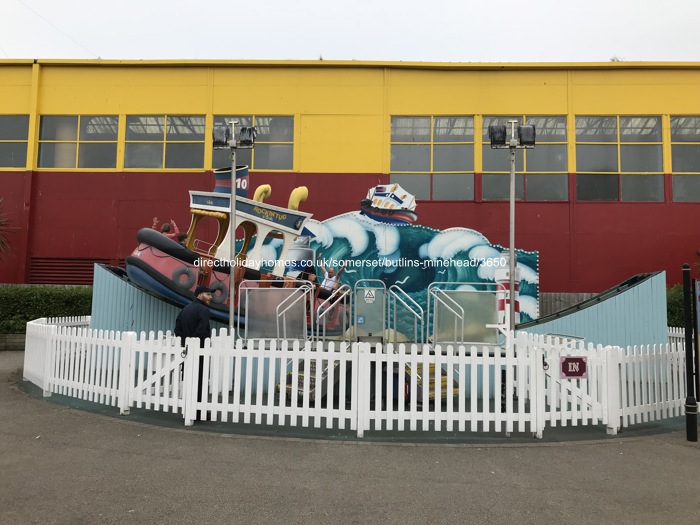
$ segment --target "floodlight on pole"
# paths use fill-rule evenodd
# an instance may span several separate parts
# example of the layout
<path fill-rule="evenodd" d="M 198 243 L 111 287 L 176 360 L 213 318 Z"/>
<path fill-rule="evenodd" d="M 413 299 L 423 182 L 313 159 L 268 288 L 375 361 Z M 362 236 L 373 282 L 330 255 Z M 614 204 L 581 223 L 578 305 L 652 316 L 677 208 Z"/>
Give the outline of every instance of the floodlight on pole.
<path fill-rule="evenodd" d="M 213 145 L 215 149 L 221 149 L 230 148 L 231 154 L 231 188 L 229 226 L 229 270 L 230 274 L 229 289 L 229 333 L 235 342 L 234 318 L 236 289 L 235 273 L 236 267 L 235 252 L 236 210 L 236 195 L 237 191 L 236 178 L 236 153 L 237 149 L 253 149 L 257 131 L 255 127 L 241 127 L 237 137 L 236 132 L 237 120 L 230 120 L 227 126 L 215 126 L 213 130 Z"/>
<path fill-rule="evenodd" d="M 536 138 L 535 125 L 518 125 L 518 120 L 508 120 L 509 129 L 504 125 L 490 125 L 488 129 L 489 138 L 492 149 L 509 149 L 510 157 L 510 178 L 509 211 L 510 222 L 509 227 L 509 290 L 508 294 L 509 314 L 509 330 L 514 332 L 515 328 L 515 274 L 516 268 L 515 245 L 515 149 L 534 149 Z"/>

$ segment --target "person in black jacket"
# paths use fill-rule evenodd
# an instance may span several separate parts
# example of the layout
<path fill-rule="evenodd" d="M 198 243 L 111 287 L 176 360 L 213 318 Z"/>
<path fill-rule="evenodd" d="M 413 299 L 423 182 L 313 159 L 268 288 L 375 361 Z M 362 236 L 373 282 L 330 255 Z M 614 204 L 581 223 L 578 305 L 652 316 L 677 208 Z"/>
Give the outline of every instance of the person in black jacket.
<path fill-rule="evenodd" d="M 211 302 L 212 297 L 210 288 L 202 286 L 198 286 L 195 291 L 195 300 L 184 308 L 177 317 L 175 328 L 175 335 L 181 337 L 183 343 L 185 338 L 192 337 L 198 337 L 200 340 L 200 347 L 204 347 L 204 340 L 210 337 L 211 333 L 210 322 L 210 311 L 208 307 Z"/>
<path fill-rule="evenodd" d="M 202 286 L 198 286 L 195 291 L 195 300 L 191 303 L 183 308 L 176 320 L 175 335 L 180 337 L 183 344 L 186 338 L 191 337 L 197 337 L 200 341 L 200 348 L 204 347 L 204 341 L 211 336 L 210 319 L 210 311 L 208 307 L 211 302 L 212 295 L 209 288 Z M 202 402 L 202 391 L 204 360 L 204 356 L 200 356 L 197 391 L 197 401 Z M 201 412 L 197 411 L 196 416 L 196 420 L 201 420 Z"/>

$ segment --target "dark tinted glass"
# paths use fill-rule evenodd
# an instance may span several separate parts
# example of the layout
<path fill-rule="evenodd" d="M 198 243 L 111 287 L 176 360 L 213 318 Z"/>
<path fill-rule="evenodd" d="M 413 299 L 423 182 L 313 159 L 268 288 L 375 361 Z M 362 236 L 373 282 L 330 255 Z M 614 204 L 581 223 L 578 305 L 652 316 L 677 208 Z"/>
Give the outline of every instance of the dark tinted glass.
<path fill-rule="evenodd" d="M 633 117 L 620 117 L 620 142 L 662 142 L 661 127 L 661 118 L 649 116 L 637 116 Z"/>
<path fill-rule="evenodd" d="M 671 132 L 671 138 L 672 142 L 700 142 L 700 116 L 676 116 L 670 118 Z"/>
<path fill-rule="evenodd" d="M 422 145 L 413 145 L 393 144 L 391 147 L 391 171 L 424 171 L 426 172 L 430 170 L 430 145 L 426 144 Z"/>
<path fill-rule="evenodd" d="M 617 145 L 576 145 L 576 155 L 577 172 L 618 172 Z"/>
<path fill-rule="evenodd" d="M 673 189 L 673 201 L 678 202 L 700 202 L 700 175 L 674 175 L 672 179 Z"/>
<path fill-rule="evenodd" d="M 434 117 L 433 142 L 469 142 L 474 140 L 474 121 L 473 117 Z"/>
<path fill-rule="evenodd" d="M 28 135 L 29 115 L 0 115 L 0 140 L 28 140 Z"/>
<path fill-rule="evenodd" d="M 536 143 L 539 144 L 545 142 L 566 142 L 566 116 L 526 116 L 526 124 L 535 126 L 536 134 Z"/>
<path fill-rule="evenodd" d="M 676 173 L 687 172 L 700 172 L 700 145 L 688 144 L 674 144 L 672 147 L 672 172 Z"/>
<path fill-rule="evenodd" d="M 57 141 L 73 141 L 77 140 L 77 136 L 78 116 L 41 116 L 40 121 L 40 140 Z"/>
<path fill-rule="evenodd" d="M 621 200 L 633 202 L 662 202 L 664 199 L 664 182 L 663 175 L 630 175 L 626 174 L 621 176 L 620 184 L 621 190 Z"/>
<path fill-rule="evenodd" d="M 391 117 L 391 142 L 426 142 L 430 141 L 430 117 L 405 117 Z"/>
<path fill-rule="evenodd" d="M 118 132 L 118 116 L 80 116 L 80 141 L 116 141 Z"/>
<path fill-rule="evenodd" d="M 535 148 L 526 150 L 526 163 L 528 172 L 567 172 L 567 152 L 566 145 L 556 145 L 538 144 Z"/>
<path fill-rule="evenodd" d="M 576 194 L 577 200 L 590 201 L 614 201 L 618 200 L 618 175 L 590 174 L 577 174 L 576 179 Z"/>
<path fill-rule="evenodd" d="M 474 176 L 470 173 L 464 174 L 433 174 L 433 191 L 432 200 L 473 200 L 474 196 Z"/>
<path fill-rule="evenodd" d="M 430 200 L 430 175 L 426 174 L 390 174 L 390 183 L 398 183 L 403 188 L 414 195 L 417 200 Z"/>
<path fill-rule="evenodd" d="M 592 117 L 581 116 L 576 118 L 576 142 L 617 142 L 617 125 L 615 117 Z"/>
<path fill-rule="evenodd" d="M 5 167 L 22 168 L 26 166 L 27 147 L 27 143 L 0 143 L 0 167 Z"/>
<path fill-rule="evenodd" d="M 498 174 L 482 174 L 482 198 L 485 200 L 510 200 L 510 175 Z M 524 176 L 521 174 L 516 174 L 515 179 L 515 198 L 521 201 L 524 197 Z"/>
<path fill-rule="evenodd" d="M 205 120 L 205 116 L 167 116 L 167 126 L 166 141 L 204 141 Z"/>
<path fill-rule="evenodd" d="M 526 196 L 528 201 L 564 201 L 568 200 L 568 175 L 564 174 L 534 174 L 528 173 L 526 176 Z"/>
<path fill-rule="evenodd" d="M 453 145 L 435 145 L 433 151 L 433 171 L 472 171 L 474 163 L 473 156 L 473 152 L 474 148 L 472 144 L 457 144 Z"/>
<path fill-rule="evenodd" d="M 126 141 L 164 141 L 164 116 L 127 116 L 126 125 Z"/>

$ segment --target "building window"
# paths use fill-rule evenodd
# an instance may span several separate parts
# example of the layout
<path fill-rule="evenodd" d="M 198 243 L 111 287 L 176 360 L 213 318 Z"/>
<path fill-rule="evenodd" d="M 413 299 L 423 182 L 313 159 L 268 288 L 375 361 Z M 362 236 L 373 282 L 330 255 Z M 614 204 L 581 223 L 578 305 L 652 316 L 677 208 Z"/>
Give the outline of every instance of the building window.
<path fill-rule="evenodd" d="M 151 116 L 126 116 L 126 138 L 124 168 L 176 169 L 204 169 L 205 116 L 169 116 L 153 115 Z"/>
<path fill-rule="evenodd" d="M 700 202 L 700 116 L 676 116 L 670 118 L 671 136 L 672 170 L 673 202 Z"/>
<path fill-rule="evenodd" d="M 415 195 L 417 200 L 474 200 L 474 118 L 470 116 L 393 116 L 391 120 L 391 182 L 400 184 L 404 188 Z"/>
<path fill-rule="evenodd" d="M 576 120 L 576 183 L 577 199 L 583 201 L 604 201 L 659 202 L 664 200 L 661 118 L 657 116 L 578 116 Z"/>
<path fill-rule="evenodd" d="M 101 115 L 74 115 L 72 116 L 41 116 L 40 123 L 38 154 L 38 168 L 66 168 L 107 169 L 116 167 L 118 117 Z"/>
<path fill-rule="evenodd" d="M 237 165 L 246 165 L 255 170 L 293 170 L 294 138 L 294 117 L 290 116 L 214 116 L 214 126 L 225 126 L 232 120 L 239 121 L 235 128 L 254 126 L 257 132 L 254 149 L 237 149 Z M 212 164 L 214 168 L 231 167 L 230 150 L 214 150 Z"/>
<path fill-rule="evenodd" d="M 568 201 L 567 133 L 565 116 L 540 116 L 506 117 L 484 116 L 482 122 L 482 199 L 487 200 L 508 200 L 510 196 L 510 158 L 507 150 L 491 149 L 487 129 L 491 125 L 505 125 L 509 131 L 508 121 L 515 120 L 519 123 L 531 124 L 535 126 L 536 134 L 536 145 L 534 149 L 516 150 L 516 199 L 532 201 Z"/>
<path fill-rule="evenodd" d="M 0 115 L 0 167 L 7 168 L 26 168 L 26 162 L 28 141 L 29 115 Z"/>

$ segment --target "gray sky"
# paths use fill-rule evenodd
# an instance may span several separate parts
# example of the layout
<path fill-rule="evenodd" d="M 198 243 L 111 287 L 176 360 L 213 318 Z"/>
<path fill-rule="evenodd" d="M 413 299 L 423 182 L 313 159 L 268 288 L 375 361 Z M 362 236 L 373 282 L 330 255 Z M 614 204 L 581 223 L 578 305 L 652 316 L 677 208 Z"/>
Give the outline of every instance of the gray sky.
<path fill-rule="evenodd" d="M 461 62 L 554 62 L 609 61 L 613 56 L 626 61 L 700 61 L 700 0 L 309 0 L 62 0 L 0 0 L 0 58 L 196 59 L 354 60 Z"/>

